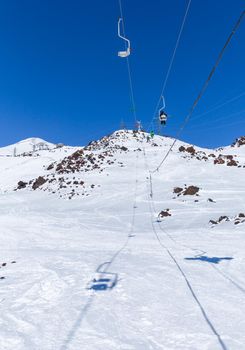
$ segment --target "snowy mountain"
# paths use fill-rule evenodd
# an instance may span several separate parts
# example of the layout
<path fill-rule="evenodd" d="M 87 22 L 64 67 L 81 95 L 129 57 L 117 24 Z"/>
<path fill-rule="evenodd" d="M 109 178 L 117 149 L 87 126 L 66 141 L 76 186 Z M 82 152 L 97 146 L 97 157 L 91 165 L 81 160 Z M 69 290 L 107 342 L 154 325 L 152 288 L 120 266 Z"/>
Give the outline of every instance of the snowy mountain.
<path fill-rule="evenodd" d="M 0 156 L 12 156 L 25 155 L 33 153 L 44 150 L 51 150 L 53 149 L 57 146 L 44 140 L 39 138 L 29 138 L 24 140 L 23 140 L 14 144 L 4 147 L 0 148 Z"/>
<path fill-rule="evenodd" d="M 40 139 L 28 139 L 11 146 L 0 148 L 0 189 L 1 197 L 0 226 L 1 247 L 0 296 L 1 316 L 0 349 L 91 350 L 118 349 L 211 350 L 222 349 L 237 350 L 245 349 L 245 271 L 244 262 L 245 198 L 244 194 L 245 142 L 243 137 L 236 140 L 233 145 L 211 150 L 178 141 L 166 160 L 159 169 L 155 171 L 174 140 L 167 137 L 156 136 L 152 139 L 147 133 L 120 130 L 84 147 L 56 146 Z M 46 145 L 37 150 L 35 146 L 41 143 Z"/>

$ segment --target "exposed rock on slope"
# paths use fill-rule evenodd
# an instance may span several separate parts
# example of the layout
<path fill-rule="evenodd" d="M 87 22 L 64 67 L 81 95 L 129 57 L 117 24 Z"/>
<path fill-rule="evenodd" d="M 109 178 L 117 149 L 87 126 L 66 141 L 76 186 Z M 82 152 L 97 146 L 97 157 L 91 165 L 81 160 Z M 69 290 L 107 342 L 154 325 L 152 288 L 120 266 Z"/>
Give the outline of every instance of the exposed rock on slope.
<path fill-rule="evenodd" d="M 235 155 L 220 154 L 208 153 L 203 151 L 197 150 L 192 146 L 185 147 L 183 145 L 179 147 L 179 152 L 183 154 L 183 158 L 194 158 L 200 161 L 205 161 L 212 160 L 214 164 L 224 165 L 231 166 L 237 166 L 242 167 L 237 159 L 236 160 L 234 159 L 238 157 Z M 245 137 L 240 137 L 242 138 L 235 140 L 237 141 L 233 144 L 233 148 L 236 144 L 238 148 L 239 147 L 244 144 L 245 144 Z M 223 150 L 222 148 L 219 148 L 218 151 Z"/>
<path fill-rule="evenodd" d="M 198 195 L 198 193 L 200 189 L 199 187 L 191 185 L 187 187 L 186 184 L 184 188 L 179 187 L 175 187 L 173 191 L 173 192 L 178 195 L 176 196 L 185 195 L 185 196 L 188 195 L 194 196 L 192 195 Z"/>
<path fill-rule="evenodd" d="M 60 197 L 67 198 L 71 198 L 81 195 L 89 195 L 97 187 L 103 183 L 99 180 L 104 176 L 110 176 L 111 172 L 109 169 L 120 168 L 126 167 L 133 153 L 140 152 L 145 148 L 159 147 L 155 152 L 155 155 L 161 157 L 161 147 L 168 149 L 172 141 L 170 138 L 156 136 L 152 139 L 147 133 L 127 130 L 117 131 L 110 135 L 103 137 L 99 140 L 90 142 L 85 148 L 76 149 L 72 154 L 69 148 L 69 155 L 65 157 L 66 145 L 62 150 L 55 148 L 45 153 L 47 158 L 52 158 L 48 155 L 55 152 L 60 152 L 63 156 L 54 161 L 45 164 L 44 169 L 46 169 L 29 179 L 24 178 L 20 178 L 15 190 L 21 190 L 25 189 L 46 191 L 50 193 L 57 193 Z M 214 170 L 220 163 L 232 167 L 241 167 L 238 156 L 218 153 L 216 149 L 212 151 L 201 149 L 195 146 L 184 144 L 178 141 L 178 150 L 177 154 L 188 161 L 192 160 L 205 161 L 211 165 L 215 164 Z M 174 189 L 174 193 L 178 196 L 199 196 L 199 187 L 191 185 Z M 96 175 L 96 180 L 92 180 L 94 175 Z M 52 156 L 53 160 L 58 158 Z M 101 174 L 101 178 L 97 175 Z M 176 153 L 176 150 L 171 151 Z"/>
<path fill-rule="evenodd" d="M 226 164 L 228 166 L 238 166 L 239 164 L 240 163 L 233 158 L 237 156 L 229 155 L 225 155 L 219 154 L 214 160 L 214 164 Z"/>
<path fill-rule="evenodd" d="M 242 136 L 238 138 L 232 143 L 231 147 L 238 147 L 245 146 L 245 136 Z"/>
<path fill-rule="evenodd" d="M 170 209 L 164 209 L 166 210 L 162 210 L 158 215 L 158 219 L 161 219 L 165 217 L 172 216 L 171 212 L 170 214 Z"/>
<path fill-rule="evenodd" d="M 218 220 L 213 220 L 213 219 L 208 222 L 212 225 L 217 225 L 223 222 L 231 222 L 235 224 L 236 225 L 243 223 L 245 223 L 245 214 L 243 213 L 239 213 L 238 215 L 231 217 L 230 217 L 226 215 L 220 216 Z"/>

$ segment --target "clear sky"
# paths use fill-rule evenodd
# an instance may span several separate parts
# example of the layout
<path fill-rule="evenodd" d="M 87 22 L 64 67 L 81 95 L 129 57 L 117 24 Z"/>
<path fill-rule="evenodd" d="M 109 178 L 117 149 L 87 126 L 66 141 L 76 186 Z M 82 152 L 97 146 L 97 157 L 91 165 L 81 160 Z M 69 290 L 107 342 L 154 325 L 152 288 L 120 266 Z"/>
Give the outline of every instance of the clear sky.
<path fill-rule="evenodd" d="M 78 0 L 9 0 L 0 2 L 0 116 L 1 122 L 0 137 L 0 146 L 12 143 L 28 137 L 40 137 L 52 142 L 61 142 L 72 145 L 83 145 L 92 139 L 96 139 L 119 128 L 122 118 L 128 128 L 133 128 L 134 120 L 130 103 L 126 61 L 117 57 L 117 51 L 123 49 L 123 43 L 117 36 L 117 21 L 120 14 L 117 0 L 96 0 L 92 1 Z M 165 90 L 166 110 L 171 116 L 163 133 L 173 136 L 188 112 L 227 37 L 244 7 L 244 0 L 192 0 L 190 9 L 170 76 Z M 188 0 L 122 0 L 126 31 L 132 45 L 130 60 L 135 97 L 137 116 L 146 128 L 152 119 Z M 226 52 L 222 61 L 196 111 L 182 136 L 185 141 L 203 146 L 211 147 L 229 144 L 237 137 L 245 134 L 245 22 L 244 20 Z"/>

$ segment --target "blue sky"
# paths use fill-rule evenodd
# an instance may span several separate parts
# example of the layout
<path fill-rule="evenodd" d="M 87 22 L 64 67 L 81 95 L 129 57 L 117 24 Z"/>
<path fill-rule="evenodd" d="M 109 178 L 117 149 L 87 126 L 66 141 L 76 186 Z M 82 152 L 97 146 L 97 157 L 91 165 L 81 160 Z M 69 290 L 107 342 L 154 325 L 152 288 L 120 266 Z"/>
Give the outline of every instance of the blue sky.
<path fill-rule="evenodd" d="M 117 21 L 120 14 L 117 0 L 96 1 L 74 0 L 11 0 L 0 3 L 0 105 L 1 131 L 0 146 L 12 143 L 28 137 L 37 136 L 52 142 L 62 142 L 73 145 L 82 145 L 93 139 L 96 139 L 119 128 L 122 118 L 128 128 L 133 128 L 134 122 L 129 94 L 126 60 L 117 57 L 117 51 L 123 48 L 123 43 L 117 36 Z M 170 76 L 165 90 L 166 110 L 171 116 L 164 131 L 166 135 L 174 136 L 179 126 L 184 119 L 209 72 L 220 50 L 244 6 L 244 0 L 192 0 L 191 6 Z M 132 45 L 130 60 L 135 97 L 137 117 L 142 121 L 143 126 L 147 127 L 153 115 L 188 0 L 122 0 L 126 31 Z M 222 61 L 196 111 L 192 121 L 188 124 L 182 136 L 185 141 L 208 147 L 230 144 L 234 138 L 245 134 L 245 22 L 244 20 L 226 52 Z"/>

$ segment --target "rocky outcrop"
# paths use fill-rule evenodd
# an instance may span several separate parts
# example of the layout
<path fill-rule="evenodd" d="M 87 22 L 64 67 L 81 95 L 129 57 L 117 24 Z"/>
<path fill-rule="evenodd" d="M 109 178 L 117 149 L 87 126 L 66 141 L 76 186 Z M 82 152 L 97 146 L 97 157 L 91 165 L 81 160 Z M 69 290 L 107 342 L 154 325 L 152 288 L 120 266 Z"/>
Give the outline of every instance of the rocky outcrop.
<path fill-rule="evenodd" d="M 185 195 L 183 196 L 190 195 L 188 196 L 198 195 L 198 193 L 200 189 L 199 187 L 192 185 L 189 186 L 185 185 L 184 188 L 180 187 L 176 187 L 173 189 L 173 193 L 177 194 L 178 198 L 181 195 Z"/>
<path fill-rule="evenodd" d="M 179 187 L 175 187 L 173 191 L 175 194 L 178 194 L 182 192 L 183 190 L 183 188 Z"/>
<path fill-rule="evenodd" d="M 19 181 L 17 185 L 17 188 L 18 190 L 26 188 L 26 187 L 28 184 L 28 183 L 23 181 Z"/>
<path fill-rule="evenodd" d="M 207 161 L 212 159 L 212 160 L 214 164 L 232 166 L 239 166 L 239 162 L 233 158 L 237 157 L 234 155 L 228 155 L 222 154 L 216 155 L 213 153 L 207 154 L 203 151 L 198 151 L 192 146 L 184 147 L 183 145 L 179 147 L 179 152 L 186 154 L 182 157 L 186 158 L 187 157 L 194 158 L 200 161 Z M 243 143 L 243 139 L 241 138 L 240 137 L 238 144 L 242 145 Z"/>
<path fill-rule="evenodd" d="M 214 159 L 214 164 L 224 164 L 225 162 L 225 161 L 220 155 L 219 157 Z"/>
<path fill-rule="evenodd" d="M 245 136 L 242 136 L 238 138 L 232 143 L 232 145 L 230 146 L 235 147 L 240 147 L 245 145 Z"/>
<path fill-rule="evenodd" d="M 170 209 L 164 209 L 166 210 L 162 210 L 158 215 L 158 219 L 161 219 L 165 217 L 172 216 L 171 212 L 170 214 Z"/>
<path fill-rule="evenodd" d="M 233 158 L 236 156 L 230 155 L 224 155 L 220 154 L 214 159 L 213 163 L 216 164 L 226 164 L 228 166 L 238 166 L 239 164 L 240 163 Z"/>
<path fill-rule="evenodd" d="M 39 176 L 33 183 L 32 185 L 32 189 L 35 190 L 46 183 L 47 179 L 46 180 L 43 176 Z"/>
<path fill-rule="evenodd" d="M 226 216 L 228 215 L 223 215 L 221 216 L 216 220 L 211 219 L 209 222 L 211 225 L 217 225 L 222 223 L 223 222 L 230 222 L 234 224 L 235 225 L 242 224 L 240 223 L 245 223 L 245 215 L 244 213 L 240 213 L 237 215 L 232 217 Z"/>
<path fill-rule="evenodd" d="M 199 192 L 200 188 L 196 186 L 190 186 L 188 187 L 184 190 L 183 195 L 195 195 Z"/>

